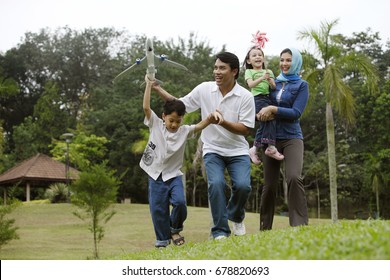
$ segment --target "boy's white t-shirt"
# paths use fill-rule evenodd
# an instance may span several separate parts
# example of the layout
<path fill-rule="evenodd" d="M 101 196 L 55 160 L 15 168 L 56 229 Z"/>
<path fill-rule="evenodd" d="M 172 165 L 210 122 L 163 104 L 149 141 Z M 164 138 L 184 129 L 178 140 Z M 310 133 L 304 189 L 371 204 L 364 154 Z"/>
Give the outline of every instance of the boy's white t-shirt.
<path fill-rule="evenodd" d="M 172 178 L 182 175 L 181 169 L 183 162 L 186 140 L 195 135 L 195 125 L 181 125 L 176 133 L 172 133 L 168 131 L 162 119 L 160 118 L 152 111 L 150 119 L 148 121 L 146 116 L 143 123 L 149 127 L 150 134 L 148 142 L 140 162 L 140 167 L 151 177 L 155 180 L 161 175 L 164 182 Z"/>

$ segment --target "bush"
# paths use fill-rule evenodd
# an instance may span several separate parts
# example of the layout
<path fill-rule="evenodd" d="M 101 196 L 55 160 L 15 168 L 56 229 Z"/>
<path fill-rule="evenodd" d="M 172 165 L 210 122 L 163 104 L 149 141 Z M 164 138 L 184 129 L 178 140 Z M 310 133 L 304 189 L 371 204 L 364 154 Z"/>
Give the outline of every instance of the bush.
<path fill-rule="evenodd" d="M 44 195 L 46 199 L 50 200 L 51 203 L 60 203 L 67 202 L 68 200 L 68 187 L 66 184 L 62 183 L 55 183 L 50 186 L 49 189 L 46 190 L 45 195 Z"/>
<path fill-rule="evenodd" d="M 9 242 L 14 239 L 19 239 L 19 237 L 17 233 L 16 234 L 17 227 L 14 227 L 15 219 L 8 219 L 7 220 L 6 215 L 11 213 L 19 204 L 19 202 L 17 201 L 11 201 L 13 202 L 9 205 L 4 205 L 0 206 L 0 249 L 2 248 L 1 247 Z"/>

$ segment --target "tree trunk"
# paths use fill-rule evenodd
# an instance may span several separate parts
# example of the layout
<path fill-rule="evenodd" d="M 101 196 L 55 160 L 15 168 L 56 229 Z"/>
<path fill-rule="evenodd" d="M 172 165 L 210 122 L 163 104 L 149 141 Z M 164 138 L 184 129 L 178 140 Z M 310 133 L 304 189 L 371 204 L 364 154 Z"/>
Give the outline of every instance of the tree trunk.
<path fill-rule="evenodd" d="M 373 189 L 375 193 L 376 203 L 376 212 L 375 219 L 379 219 L 379 210 L 380 212 L 379 203 L 379 180 L 377 175 L 374 175 L 372 183 L 373 185 Z"/>
<path fill-rule="evenodd" d="M 376 206 L 377 210 L 376 214 L 375 219 L 379 219 L 380 215 L 379 200 L 379 191 L 377 188 L 376 193 Z"/>
<path fill-rule="evenodd" d="M 196 177 L 196 173 L 194 174 L 193 185 L 192 201 L 192 206 L 194 206 L 195 208 L 196 204 L 196 192 L 197 188 Z"/>
<path fill-rule="evenodd" d="M 334 223 L 338 222 L 338 217 L 337 194 L 337 177 L 336 166 L 335 145 L 335 141 L 334 122 L 332 108 L 331 104 L 327 101 L 326 108 L 326 121 L 327 139 L 328 157 L 330 188 L 331 215 L 332 221 Z"/>
<path fill-rule="evenodd" d="M 193 198 L 192 203 L 195 208 L 196 204 L 195 206 L 196 199 L 196 192 L 197 184 L 196 180 L 197 176 L 197 167 L 202 165 L 200 163 L 200 162 L 202 158 L 202 152 L 203 144 L 200 137 L 198 138 L 197 149 L 195 153 L 192 165 L 193 172 L 194 176 L 193 189 Z M 204 175 L 203 172 L 201 173 Z M 205 176 L 203 176 L 204 177 L 205 179 Z"/>
<path fill-rule="evenodd" d="M 317 218 L 320 219 L 320 194 L 318 180 L 316 176 L 316 181 L 317 197 Z"/>
<path fill-rule="evenodd" d="M 99 239 L 98 236 L 99 236 L 98 229 L 98 222 L 97 213 L 95 212 L 91 215 L 93 215 L 92 228 L 94 240 L 94 259 L 99 259 L 98 248 Z"/>

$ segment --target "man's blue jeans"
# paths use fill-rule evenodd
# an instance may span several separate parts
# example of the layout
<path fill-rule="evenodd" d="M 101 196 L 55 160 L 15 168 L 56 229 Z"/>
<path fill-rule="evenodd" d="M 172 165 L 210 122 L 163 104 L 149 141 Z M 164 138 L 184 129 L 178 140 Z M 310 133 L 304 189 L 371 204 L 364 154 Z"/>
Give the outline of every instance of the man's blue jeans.
<path fill-rule="evenodd" d="M 204 157 L 204 162 L 206 170 L 208 183 L 208 192 L 211 211 L 214 224 L 211 231 L 214 238 L 221 235 L 229 236 L 231 232 L 228 224 L 228 220 L 239 223 L 243 221 L 245 216 L 245 205 L 251 191 L 250 178 L 250 160 L 249 155 L 226 157 L 213 153 L 207 153 Z M 225 179 L 225 169 L 227 169 L 231 182 L 231 193 L 229 201 L 227 203 L 225 193 L 227 186 Z"/>
<path fill-rule="evenodd" d="M 169 245 L 172 233 L 178 233 L 183 230 L 183 224 L 187 217 L 187 209 L 182 180 L 182 176 L 178 176 L 164 182 L 163 183 L 161 176 L 156 180 L 154 180 L 149 176 L 149 203 L 150 211 L 154 227 L 156 238 L 156 242 L 155 246 L 162 247 Z M 172 210 L 170 214 L 170 205 L 172 205 Z"/>

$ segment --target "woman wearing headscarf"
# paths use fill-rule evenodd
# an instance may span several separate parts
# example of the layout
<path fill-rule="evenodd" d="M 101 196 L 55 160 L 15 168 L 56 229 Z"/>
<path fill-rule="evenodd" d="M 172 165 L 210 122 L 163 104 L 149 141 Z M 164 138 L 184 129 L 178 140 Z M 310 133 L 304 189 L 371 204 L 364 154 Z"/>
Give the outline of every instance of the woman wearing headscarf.
<path fill-rule="evenodd" d="M 275 79 L 276 89 L 270 92 L 270 97 L 274 105 L 271 105 L 264 108 L 257 114 L 257 118 L 262 121 L 267 121 L 272 119 L 276 119 L 276 148 L 284 155 L 285 171 L 285 176 L 288 188 L 288 209 L 290 226 L 308 225 L 308 214 L 306 197 L 303 184 L 302 171 L 304 147 L 303 136 L 299 120 L 307 104 L 309 94 L 307 82 L 301 79 L 299 75 L 302 64 L 302 57 L 299 51 L 293 48 L 283 49 L 280 55 L 280 66 L 281 74 Z M 264 184 L 261 195 L 260 208 L 260 230 L 268 230 L 272 229 L 277 189 L 279 185 L 280 171 L 281 161 L 263 155 L 264 180 Z"/>

